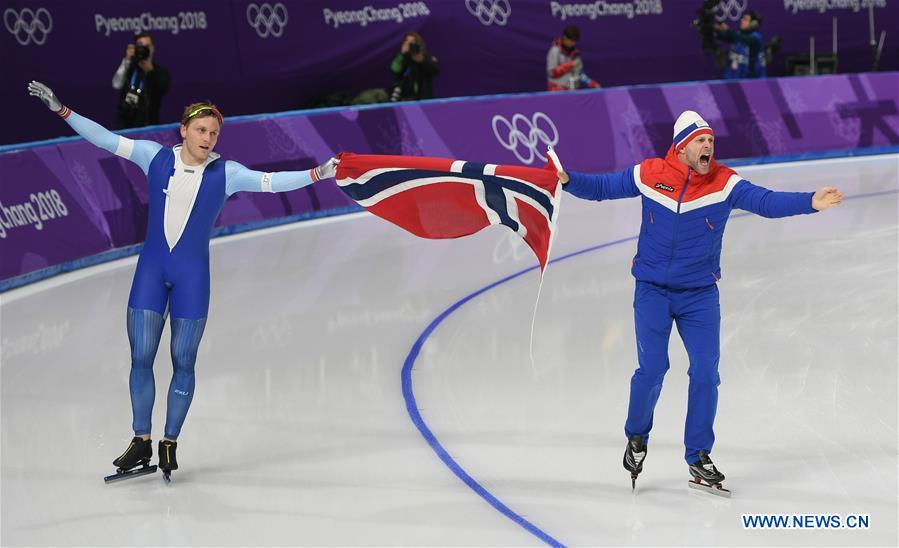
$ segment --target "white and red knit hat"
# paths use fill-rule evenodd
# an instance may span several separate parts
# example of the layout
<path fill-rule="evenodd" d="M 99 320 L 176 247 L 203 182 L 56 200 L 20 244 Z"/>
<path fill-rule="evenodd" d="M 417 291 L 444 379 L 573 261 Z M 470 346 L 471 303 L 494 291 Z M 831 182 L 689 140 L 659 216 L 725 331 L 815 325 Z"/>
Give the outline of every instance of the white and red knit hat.
<path fill-rule="evenodd" d="M 688 110 L 680 114 L 674 125 L 674 132 L 673 141 L 675 150 L 679 150 L 688 144 L 691 140 L 700 135 L 704 134 L 715 135 L 708 124 L 698 113 Z"/>

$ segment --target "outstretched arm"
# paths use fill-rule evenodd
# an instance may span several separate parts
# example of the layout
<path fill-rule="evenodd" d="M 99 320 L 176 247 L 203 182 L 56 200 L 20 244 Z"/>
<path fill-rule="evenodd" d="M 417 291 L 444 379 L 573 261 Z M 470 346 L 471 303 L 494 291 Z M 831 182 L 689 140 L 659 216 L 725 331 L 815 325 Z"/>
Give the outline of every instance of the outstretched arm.
<path fill-rule="evenodd" d="M 336 167 L 339 162 L 338 158 L 332 158 L 315 168 L 305 171 L 288 171 L 264 173 L 259 171 L 249 169 L 236 161 L 226 161 L 226 192 L 229 196 L 237 191 L 258 192 L 286 192 L 307 186 L 321 179 L 333 177 L 336 171 Z"/>
<path fill-rule="evenodd" d="M 620 172 L 596 174 L 591 174 L 576 172 L 559 172 L 559 178 L 563 185 L 563 189 L 576 196 L 583 199 L 598 201 L 612 199 L 626 198 L 638 196 L 640 192 L 635 182 L 634 173 L 635 168 L 631 167 Z"/>
<path fill-rule="evenodd" d="M 56 113 L 61 117 L 81 136 L 94 145 L 133 162 L 139 166 L 146 175 L 149 165 L 156 153 L 162 148 L 161 144 L 146 140 L 132 140 L 113 133 L 91 120 L 81 116 L 62 104 L 50 88 L 40 82 L 32 81 L 28 86 L 29 94 L 38 98 L 52 111 Z"/>
<path fill-rule="evenodd" d="M 841 203 L 843 196 L 835 187 L 824 187 L 816 192 L 777 192 L 753 184 L 745 180 L 741 180 L 735 187 L 730 197 L 733 206 L 769 218 L 778 218 L 802 214 L 808 214 L 837 206 Z"/>

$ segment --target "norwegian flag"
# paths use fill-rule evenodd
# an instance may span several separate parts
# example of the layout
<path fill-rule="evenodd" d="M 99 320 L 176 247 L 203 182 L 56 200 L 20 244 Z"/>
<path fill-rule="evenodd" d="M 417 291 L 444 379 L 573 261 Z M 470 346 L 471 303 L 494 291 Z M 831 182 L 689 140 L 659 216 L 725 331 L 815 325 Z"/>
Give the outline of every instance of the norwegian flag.
<path fill-rule="evenodd" d="M 490 225 L 503 224 L 519 234 L 534 252 L 543 270 L 546 266 L 559 207 L 560 187 L 557 172 L 562 169 L 554 152 L 549 150 L 551 160 L 543 169 L 469 162 L 437 158 L 341 153 L 336 175 L 337 184 L 348 196 L 372 213 L 420 237 L 434 239 L 456 238 L 472 234 Z"/>

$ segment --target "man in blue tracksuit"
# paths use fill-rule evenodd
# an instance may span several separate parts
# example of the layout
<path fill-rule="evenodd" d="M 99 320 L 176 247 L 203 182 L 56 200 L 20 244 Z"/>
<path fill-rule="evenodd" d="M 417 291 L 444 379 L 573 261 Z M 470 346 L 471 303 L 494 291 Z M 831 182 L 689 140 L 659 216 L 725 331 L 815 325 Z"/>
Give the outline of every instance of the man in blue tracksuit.
<path fill-rule="evenodd" d="M 676 324 L 689 356 L 689 397 L 684 439 L 685 457 L 692 475 L 718 487 L 724 478 L 708 458 L 714 442 L 713 425 L 716 411 L 719 380 L 720 313 L 717 283 L 721 276 L 719 261 L 724 230 L 731 209 L 741 209 L 771 218 L 812 213 L 839 205 L 843 195 L 835 188 L 825 187 L 815 192 L 775 192 L 756 186 L 714 160 L 714 133 L 707 123 L 694 111 L 684 111 L 675 123 L 673 143 L 664 158 L 652 158 L 616 174 L 559 173 L 565 190 L 580 198 L 596 201 L 642 196 L 642 224 L 631 272 L 636 279 L 634 314 L 639 366 L 632 377 L 628 415 L 624 430 L 628 441 L 623 463 L 635 479 L 641 471 L 654 411 L 669 364 L 667 351 L 672 322 Z"/>

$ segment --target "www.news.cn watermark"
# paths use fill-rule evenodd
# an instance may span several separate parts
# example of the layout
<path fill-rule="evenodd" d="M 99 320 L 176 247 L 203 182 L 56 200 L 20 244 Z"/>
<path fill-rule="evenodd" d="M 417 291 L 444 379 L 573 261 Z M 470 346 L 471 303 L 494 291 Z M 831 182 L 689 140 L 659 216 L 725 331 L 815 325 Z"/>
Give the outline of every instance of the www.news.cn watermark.
<path fill-rule="evenodd" d="M 743 529 L 788 529 L 799 530 L 803 529 L 818 530 L 866 530 L 870 528 L 870 514 L 865 514 L 742 514 L 741 518 Z"/>

